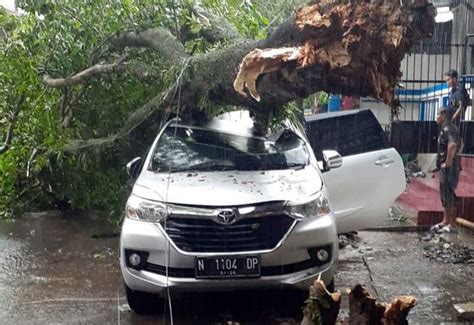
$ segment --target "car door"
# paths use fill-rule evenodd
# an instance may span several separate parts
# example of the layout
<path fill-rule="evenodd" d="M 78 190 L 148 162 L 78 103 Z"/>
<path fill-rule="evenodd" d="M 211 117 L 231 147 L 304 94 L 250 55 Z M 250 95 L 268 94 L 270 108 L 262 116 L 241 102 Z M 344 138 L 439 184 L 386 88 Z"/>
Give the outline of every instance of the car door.
<path fill-rule="evenodd" d="M 389 146 L 381 127 L 370 110 L 361 110 L 331 114 L 326 117 L 320 116 L 315 120 L 307 122 L 307 133 L 316 155 L 320 160 L 322 150 L 337 150 L 343 157 L 342 167 L 322 173 L 330 201 L 331 207 L 335 215 L 338 233 L 353 231 L 376 226 L 384 222 L 387 218 L 390 207 L 406 187 L 403 162 L 397 151 Z"/>

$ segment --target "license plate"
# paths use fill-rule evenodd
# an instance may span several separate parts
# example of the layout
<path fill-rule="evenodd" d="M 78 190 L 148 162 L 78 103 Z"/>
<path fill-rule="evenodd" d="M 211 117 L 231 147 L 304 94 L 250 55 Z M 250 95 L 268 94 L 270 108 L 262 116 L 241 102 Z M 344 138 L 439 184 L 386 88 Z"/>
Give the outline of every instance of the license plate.
<path fill-rule="evenodd" d="M 260 256 L 229 257 L 222 256 L 220 257 L 197 257 L 195 260 L 195 274 L 196 278 L 231 278 L 254 277 L 260 277 Z"/>

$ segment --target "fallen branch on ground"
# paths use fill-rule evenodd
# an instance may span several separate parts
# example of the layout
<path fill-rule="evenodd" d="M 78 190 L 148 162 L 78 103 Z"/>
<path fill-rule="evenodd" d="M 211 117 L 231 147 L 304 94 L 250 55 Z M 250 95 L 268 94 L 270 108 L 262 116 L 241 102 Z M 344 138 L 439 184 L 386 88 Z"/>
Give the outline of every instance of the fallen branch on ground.
<path fill-rule="evenodd" d="M 306 300 L 303 311 L 304 317 L 301 325 L 335 324 L 337 319 L 341 302 L 342 294 L 338 291 L 334 293 L 330 293 L 322 280 L 316 280 L 310 288 L 309 292 L 310 292 L 308 300 Z"/>
<path fill-rule="evenodd" d="M 408 324 L 407 317 L 409 312 L 416 304 L 416 299 L 411 296 L 401 296 L 397 297 L 390 303 L 377 303 L 375 299 L 363 285 L 357 285 L 349 292 L 349 318 L 346 320 L 337 320 L 342 297 L 341 292 L 330 293 L 326 288 L 324 282 L 320 280 L 316 280 L 310 288 L 310 293 L 303 309 L 304 317 L 301 325 L 318 325 L 322 324 L 326 325 L 339 324 L 355 324 L 360 325 L 364 324 L 371 325 L 393 325 Z"/>
<path fill-rule="evenodd" d="M 456 222 L 460 225 L 474 231 L 474 222 L 472 222 L 462 218 L 456 218 Z"/>

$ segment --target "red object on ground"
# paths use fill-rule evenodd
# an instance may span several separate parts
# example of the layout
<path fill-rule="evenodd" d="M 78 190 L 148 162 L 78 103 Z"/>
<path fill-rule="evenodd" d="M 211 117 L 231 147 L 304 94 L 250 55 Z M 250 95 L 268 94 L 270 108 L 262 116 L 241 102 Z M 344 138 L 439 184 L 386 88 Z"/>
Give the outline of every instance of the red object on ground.
<path fill-rule="evenodd" d="M 431 178 L 432 174 L 427 174 L 426 178 L 412 178 L 406 189 L 397 200 L 397 204 L 407 215 L 416 220 L 418 225 L 429 225 L 437 223 L 441 221 L 443 216 L 443 208 L 441 204 L 439 193 L 439 172 L 435 172 L 435 178 Z M 458 216 L 470 221 L 474 221 L 474 158 L 470 157 L 462 157 L 462 170 L 460 175 L 456 193 L 459 199 L 458 204 Z"/>

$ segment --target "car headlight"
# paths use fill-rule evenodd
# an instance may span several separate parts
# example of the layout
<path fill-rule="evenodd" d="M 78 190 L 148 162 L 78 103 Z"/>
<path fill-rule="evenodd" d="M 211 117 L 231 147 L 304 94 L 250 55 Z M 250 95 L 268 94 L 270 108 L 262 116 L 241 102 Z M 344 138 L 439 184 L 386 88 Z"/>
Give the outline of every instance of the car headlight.
<path fill-rule="evenodd" d="M 169 215 L 169 211 L 167 205 L 163 203 L 157 202 L 152 201 L 140 198 L 134 195 L 131 195 L 128 200 L 126 206 L 126 217 L 131 219 L 144 221 L 151 222 L 158 222 L 164 219 Z"/>
<path fill-rule="evenodd" d="M 326 194 L 324 190 L 322 190 L 316 194 L 312 196 L 305 202 L 288 202 L 285 207 L 285 210 L 288 215 L 298 220 L 301 220 L 307 217 L 319 216 L 327 214 L 330 212 L 329 202 Z"/>

